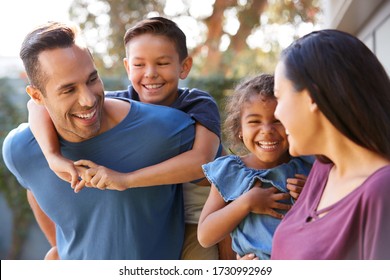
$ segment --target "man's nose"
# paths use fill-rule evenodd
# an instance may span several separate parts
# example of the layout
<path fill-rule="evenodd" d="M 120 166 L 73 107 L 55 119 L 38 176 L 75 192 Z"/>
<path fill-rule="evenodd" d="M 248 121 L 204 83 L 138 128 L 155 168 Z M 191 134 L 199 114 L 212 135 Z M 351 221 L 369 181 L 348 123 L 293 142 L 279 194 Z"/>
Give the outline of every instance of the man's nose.
<path fill-rule="evenodd" d="M 79 96 L 79 104 L 83 107 L 93 107 L 96 101 L 96 97 L 94 93 L 89 87 L 86 86 L 82 88 L 82 89 Z"/>

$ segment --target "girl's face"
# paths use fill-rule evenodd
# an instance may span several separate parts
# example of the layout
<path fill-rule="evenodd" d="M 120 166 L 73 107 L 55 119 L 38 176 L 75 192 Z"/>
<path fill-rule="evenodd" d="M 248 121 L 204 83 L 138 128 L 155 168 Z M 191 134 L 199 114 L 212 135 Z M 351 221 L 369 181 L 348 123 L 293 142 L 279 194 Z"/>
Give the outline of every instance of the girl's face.
<path fill-rule="evenodd" d="M 284 128 L 280 121 L 275 118 L 274 113 L 277 103 L 276 99 L 265 99 L 259 95 L 257 95 L 250 98 L 249 102 L 245 103 L 242 109 L 241 116 L 241 129 L 240 133 L 244 144 L 251 153 L 257 157 L 258 165 L 262 168 L 271 168 L 281 164 L 287 161 L 289 157 L 288 152 L 289 145 L 287 140 L 287 136 Z"/>
<path fill-rule="evenodd" d="M 277 107 L 275 111 L 275 115 L 283 124 L 286 130 L 288 137 L 289 147 L 290 145 L 289 151 L 292 156 L 316 154 L 319 152 L 314 148 L 322 146 L 319 142 L 323 137 L 319 136 L 321 127 L 313 113 L 316 111 L 317 106 L 312 100 L 307 90 L 304 90 L 298 93 L 294 88 L 292 82 L 285 77 L 285 66 L 283 62 L 279 62 L 275 71 L 275 95 L 277 98 Z"/>

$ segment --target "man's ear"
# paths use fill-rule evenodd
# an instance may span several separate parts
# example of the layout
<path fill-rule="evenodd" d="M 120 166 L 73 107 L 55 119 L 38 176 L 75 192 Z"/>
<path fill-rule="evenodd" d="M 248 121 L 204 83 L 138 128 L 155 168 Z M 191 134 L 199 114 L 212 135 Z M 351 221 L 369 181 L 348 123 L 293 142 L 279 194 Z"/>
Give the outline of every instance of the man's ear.
<path fill-rule="evenodd" d="M 29 85 L 26 87 L 26 91 L 27 93 L 36 104 L 40 105 L 44 105 L 43 95 L 41 91 L 35 87 L 31 85 Z"/>
<path fill-rule="evenodd" d="M 187 56 L 183 61 L 181 64 L 181 71 L 179 77 L 181 80 L 186 79 L 192 67 L 193 61 L 193 60 L 191 56 Z"/>

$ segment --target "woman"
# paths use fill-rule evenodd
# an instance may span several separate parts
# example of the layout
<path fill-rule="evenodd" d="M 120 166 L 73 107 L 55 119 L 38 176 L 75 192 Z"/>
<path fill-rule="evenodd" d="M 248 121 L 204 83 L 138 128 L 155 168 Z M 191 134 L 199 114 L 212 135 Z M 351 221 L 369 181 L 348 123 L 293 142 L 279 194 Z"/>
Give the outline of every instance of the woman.
<path fill-rule="evenodd" d="M 299 199 L 282 221 L 274 235 L 272 259 L 390 259 L 390 85 L 390 80 L 385 70 L 375 56 L 361 41 L 349 34 L 335 30 L 321 30 L 307 35 L 296 41 L 283 52 L 275 73 L 275 94 L 278 100 L 278 104 L 275 115 L 284 125 L 288 134 L 291 156 L 317 154 L 317 160 L 314 165 Z"/>

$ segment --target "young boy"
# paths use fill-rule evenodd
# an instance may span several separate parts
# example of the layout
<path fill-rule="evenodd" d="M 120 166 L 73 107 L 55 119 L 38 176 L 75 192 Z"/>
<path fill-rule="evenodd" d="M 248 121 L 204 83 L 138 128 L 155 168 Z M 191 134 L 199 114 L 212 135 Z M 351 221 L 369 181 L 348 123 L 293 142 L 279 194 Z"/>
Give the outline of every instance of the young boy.
<path fill-rule="evenodd" d="M 211 161 L 221 153 L 220 129 L 220 118 L 216 103 L 208 93 L 195 89 L 178 88 L 179 79 L 186 79 L 192 66 L 192 58 L 188 55 L 185 35 L 175 23 L 162 17 L 156 17 L 141 21 L 127 31 L 124 37 L 126 52 L 124 63 L 131 85 L 126 91 L 107 92 L 107 97 L 127 98 L 153 104 L 173 107 L 189 114 L 196 122 L 196 136 L 192 150 L 183 153 L 162 163 L 151 166 L 129 173 L 120 173 L 98 165 L 88 160 L 80 160 L 74 164 L 89 168 L 76 171 L 75 167 L 72 162 L 62 157 L 58 144 L 57 136 L 48 129 L 51 124 L 38 129 L 36 121 L 30 121 L 34 133 L 48 161 L 51 168 L 57 175 L 71 183 L 76 192 L 82 189 L 86 182 L 89 186 L 101 189 L 122 190 L 133 187 L 145 187 L 160 184 L 167 184 L 189 182 L 200 179 L 204 177 L 201 165 Z M 208 249 L 202 248 L 197 240 L 197 222 L 204 203 L 208 195 L 209 187 L 201 187 L 190 184 L 183 189 L 184 193 L 186 224 L 186 235 L 182 259 L 218 259 L 218 251 L 216 246 Z M 30 109 L 30 119 L 42 118 L 42 114 Z M 79 171 L 83 180 L 78 182 Z M 149 139 L 145 139 L 146 146 Z"/>

